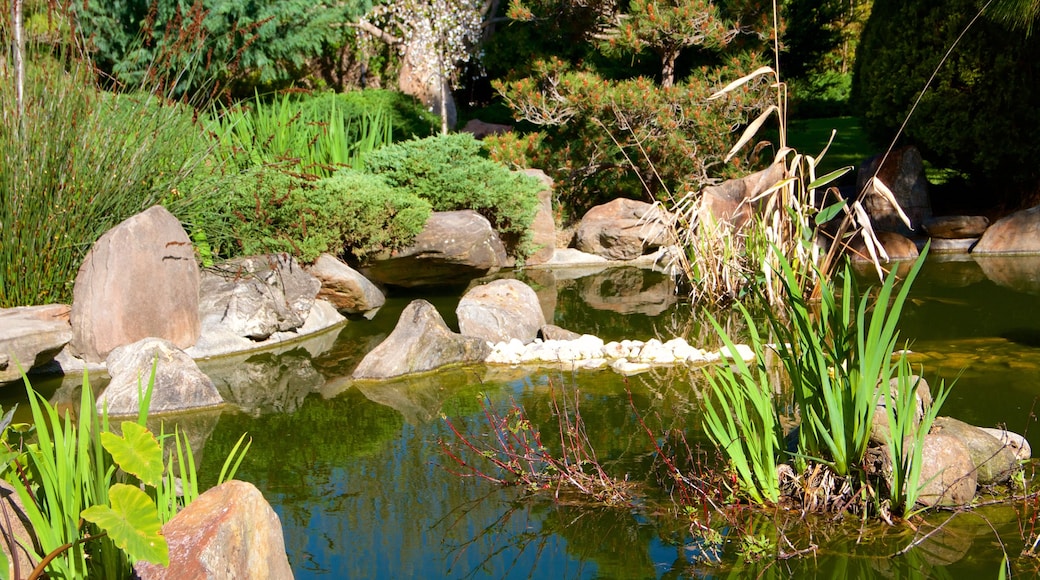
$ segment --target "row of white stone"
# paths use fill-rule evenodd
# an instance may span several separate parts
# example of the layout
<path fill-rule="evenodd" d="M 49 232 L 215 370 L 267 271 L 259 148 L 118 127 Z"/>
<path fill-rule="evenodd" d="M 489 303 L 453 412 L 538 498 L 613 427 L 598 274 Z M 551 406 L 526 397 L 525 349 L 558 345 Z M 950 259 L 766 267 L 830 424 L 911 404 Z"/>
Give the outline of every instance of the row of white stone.
<path fill-rule="evenodd" d="M 733 358 L 728 348 L 724 347 L 718 351 L 708 351 L 691 346 L 682 337 L 663 342 L 655 338 L 647 341 L 629 340 L 605 342 L 600 338 L 592 335 L 583 335 L 575 340 L 536 340 L 526 345 L 517 339 L 492 344 L 492 352 L 484 361 L 490 364 L 517 365 L 563 364 L 575 369 L 594 369 L 608 366 L 621 374 L 630 375 L 646 371 L 656 366 L 681 364 L 698 365 L 713 363 L 725 358 Z M 746 345 L 735 345 L 736 355 L 747 362 L 754 361 L 754 351 Z"/>

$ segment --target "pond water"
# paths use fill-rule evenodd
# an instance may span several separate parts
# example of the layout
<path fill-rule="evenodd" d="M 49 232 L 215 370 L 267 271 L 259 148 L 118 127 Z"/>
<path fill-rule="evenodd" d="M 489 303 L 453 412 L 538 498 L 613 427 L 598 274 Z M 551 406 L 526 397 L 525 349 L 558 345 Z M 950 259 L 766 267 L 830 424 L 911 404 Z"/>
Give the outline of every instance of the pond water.
<path fill-rule="evenodd" d="M 1033 574 L 1040 564 L 1017 558 L 1030 531 L 1033 510 L 1018 504 L 985 506 L 966 513 L 943 512 L 929 516 L 917 531 L 849 518 L 836 524 L 825 518 L 743 510 L 731 524 L 714 517 L 715 537 L 691 533 L 690 518 L 674 516 L 674 505 L 658 482 L 654 444 L 647 432 L 676 428 L 692 447 L 705 443 L 698 411 L 704 386 L 698 372 L 676 367 L 625 378 L 609 370 L 511 369 L 478 365 L 382 383 L 353 384 L 345 379 L 364 354 L 390 333 L 409 297 L 391 299 L 373 320 L 352 321 L 335 333 L 281 351 L 203 365 L 244 410 L 198 416 L 203 474 L 213 476 L 239 435 L 246 431 L 254 442 L 237 476 L 258 486 L 281 518 L 290 560 L 297 578 L 505 578 L 938 577 L 996 577 L 1006 548 L 1016 569 Z M 1002 425 L 1027 435 L 1034 450 L 1040 447 L 1033 409 L 1040 389 L 1040 260 L 1021 259 L 985 262 L 929 260 L 914 288 L 900 328 L 930 382 L 957 380 L 943 413 L 980 426 Z M 644 486 L 635 507 L 596 507 L 543 492 L 528 497 L 522 489 L 501 487 L 478 477 L 459 477 L 459 466 L 442 451 L 445 444 L 462 453 L 449 423 L 476 441 L 487 441 L 486 409 L 502 411 L 519 404 L 547 447 L 558 449 L 561 436 L 553 405 L 577 408 L 598 461 L 610 473 Z M 550 276 L 542 271 L 525 274 L 556 325 L 609 340 L 683 337 L 696 346 L 718 346 L 692 307 L 662 291 L 670 282 L 658 274 L 623 267 L 591 276 Z M 812 554 L 781 560 L 769 557 L 753 563 L 739 556 L 743 538 L 762 537 L 786 553 L 817 547 Z M 427 297 L 454 326 L 455 294 Z"/>

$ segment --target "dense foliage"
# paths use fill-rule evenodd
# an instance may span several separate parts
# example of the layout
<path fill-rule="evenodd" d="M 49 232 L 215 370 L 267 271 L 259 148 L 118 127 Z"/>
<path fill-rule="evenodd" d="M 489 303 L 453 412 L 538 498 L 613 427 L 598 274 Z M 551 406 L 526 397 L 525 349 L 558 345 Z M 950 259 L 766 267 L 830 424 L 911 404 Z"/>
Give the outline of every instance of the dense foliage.
<path fill-rule="evenodd" d="M 493 157 L 512 164 L 542 168 L 553 177 L 563 210 L 578 215 L 593 205 L 619 196 L 644 197 L 648 192 L 659 197 L 688 188 L 698 189 L 711 179 L 739 171 L 742 159 L 728 166 L 721 159 L 733 140 L 732 129 L 749 121 L 764 106 L 762 85 L 749 85 L 745 91 L 724 102 L 708 102 L 707 97 L 725 83 L 762 64 L 761 40 L 769 33 L 753 34 L 765 26 L 757 3 L 723 3 L 722 8 L 692 0 L 673 2 L 634 2 L 623 11 L 620 4 L 607 1 L 578 5 L 554 0 L 511 3 L 509 15 L 517 22 L 497 33 L 488 47 L 489 63 L 500 66 L 499 55 L 511 50 L 520 65 L 493 83 L 518 120 L 536 126 L 537 132 L 490 139 Z"/>
<path fill-rule="evenodd" d="M 1040 111 L 1033 105 L 1040 97 L 1040 86 L 1034 81 L 1040 73 L 1040 38 L 1013 33 L 993 22 L 981 18 L 967 32 L 947 61 L 939 68 L 934 81 L 909 119 L 902 142 L 917 144 L 925 158 L 938 165 L 959 170 L 977 183 L 986 183 L 989 206 L 1008 194 L 1035 191 L 1040 174 L 1035 161 L 1040 149 L 1032 135 L 1040 124 Z M 940 5 L 922 0 L 909 1 L 878 0 L 865 30 L 857 59 L 854 92 L 862 109 L 865 127 L 879 143 L 886 144 L 894 137 L 942 56 L 979 10 L 973 0 L 960 0 Z"/>
<path fill-rule="evenodd" d="M 502 235 L 503 241 L 523 255 L 533 249 L 526 247 L 530 237 L 530 227 L 537 209 L 537 195 L 544 187 L 537 179 L 510 171 L 500 164 L 483 157 L 481 144 L 468 134 L 457 134 L 408 141 L 382 148 L 365 157 L 367 170 L 384 178 L 393 186 L 429 201 L 435 211 L 446 211 L 472 209 L 483 214 Z"/>
<path fill-rule="evenodd" d="M 170 0 L 87 0 L 70 4 L 79 29 L 88 39 L 93 58 L 101 70 L 121 83 L 136 86 L 146 80 L 172 81 L 182 88 L 210 86 L 214 83 L 245 86 L 247 94 L 256 86 L 284 86 L 306 74 L 312 61 L 325 53 L 334 52 L 354 34 L 339 24 L 359 17 L 372 7 L 372 0 L 353 0 L 331 3 L 302 0 L 262 0 L 254 2 L 239 2 L 231 0 L 196 0 L 192 3 Z M 185 73 L 192 70 L 201 73 L 194 77 Z"/>
<path fill-rule="evenodd" d="M 274 252 L 288 252 L 305 262 L 312 262 L 322 253 L 347 256 L 358 260 L 384 250 L 391 250 L 409 242 L 423 228 L 430 211 L 430 204 L 407 191 L 393 188 L 380 177 L 345 169 L 328 178 L 312 180 L 268 168 L 257 168 L 241 175 L 224 191 L 210 198 L 207 206 L 199 211 L 192 235 L 203 232 L 213 252 L 223 257 Z"/>

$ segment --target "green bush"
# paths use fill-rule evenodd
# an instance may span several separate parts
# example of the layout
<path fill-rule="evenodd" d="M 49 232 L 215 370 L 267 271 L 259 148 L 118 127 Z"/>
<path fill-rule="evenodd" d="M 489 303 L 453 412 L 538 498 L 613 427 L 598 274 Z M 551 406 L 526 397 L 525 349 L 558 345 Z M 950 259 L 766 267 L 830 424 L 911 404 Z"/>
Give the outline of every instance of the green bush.
<path fill-rule="evenodd" d="M 537 194 L 545 188 L 537 179 L 510 171 L 504 166 L 482 156 L 481 144 L 468 134 L 454 134 L 409 141 L 382 148 L 366 157 L 366 166 L 369 171 L 384 178 L 390 184 L 428 201 L 435 211 L 446 211 L 472 209 L 484 215 L 502 236 L 505 243 L 516 249 L 521 256 L 530 254 L 530 226 L 537 211 Z"/>
<path fill-rule="evenodd" d="M 1035 190 L 1040 177 L 1040 167 L 1036 162 L 1040 147 L 1034 135 L 1040 124 L 1040 110 L 1034 104 L 1040 100 L 1040 86 L 1034 81 L 1040 74 L 1040 36 L 1013 32 L 982 18 L 971 27 L 942 67 L 906 126 L 904 141 L 917 145 L 928 162 L 964 172 L 976 183 L 985 183 L 985 195 Z M 862 36 L 853 83 L 853 103 L 861 109 L 865 127 L 879 145 L 888 145 L 946 51 L 976 13 L 979 6 L 972 0 L 937 3 L 926 0 L 877 0 Z"/>
<path fill-rule="evenodd" d="M 273 252 L 289 252 L 304 262 L 312 262 L 323 252 L 351 257 L 360 261 L 372 254 L 406 245 L 423 227 L 430 211 L 429 203 L 407 192 L 391 188 L 382 178 L 346 169 L 326 179 L 310 180 L 267 168 L 258 168 L 243 174 L 224 192 L 216 196 L 207 208 L 198 214 L 193 224 L 193 237 L 201 231 L 215 254 L 225 257 Z"/>

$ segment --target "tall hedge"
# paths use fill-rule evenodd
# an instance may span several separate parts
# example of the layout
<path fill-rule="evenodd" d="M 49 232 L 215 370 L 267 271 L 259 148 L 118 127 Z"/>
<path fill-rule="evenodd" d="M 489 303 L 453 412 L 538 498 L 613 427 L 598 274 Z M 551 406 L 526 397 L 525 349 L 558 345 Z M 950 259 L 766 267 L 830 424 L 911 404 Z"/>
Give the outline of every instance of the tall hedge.
<path fill-rule="evenodd" d="M 943 67 L 908 123 L 902 142 L 918 145 L 927 161 L 963 172 L 971 182 L 987 185 L 980 195 L 991 196 L 983 203 L 1014 202 L 1017 197 L 1034 192 L 1040 182 L 1040 142 L 1035 137 L 1040 125 L 1040 35 L 1025 36 L 982 18 L 971 27 Z M 890 142 L 945 52 L 978 11 L 976 0 L 876 0 L 858 48 L 852 98 L 864 117 L 864 126 L 879 145 Z"/>

